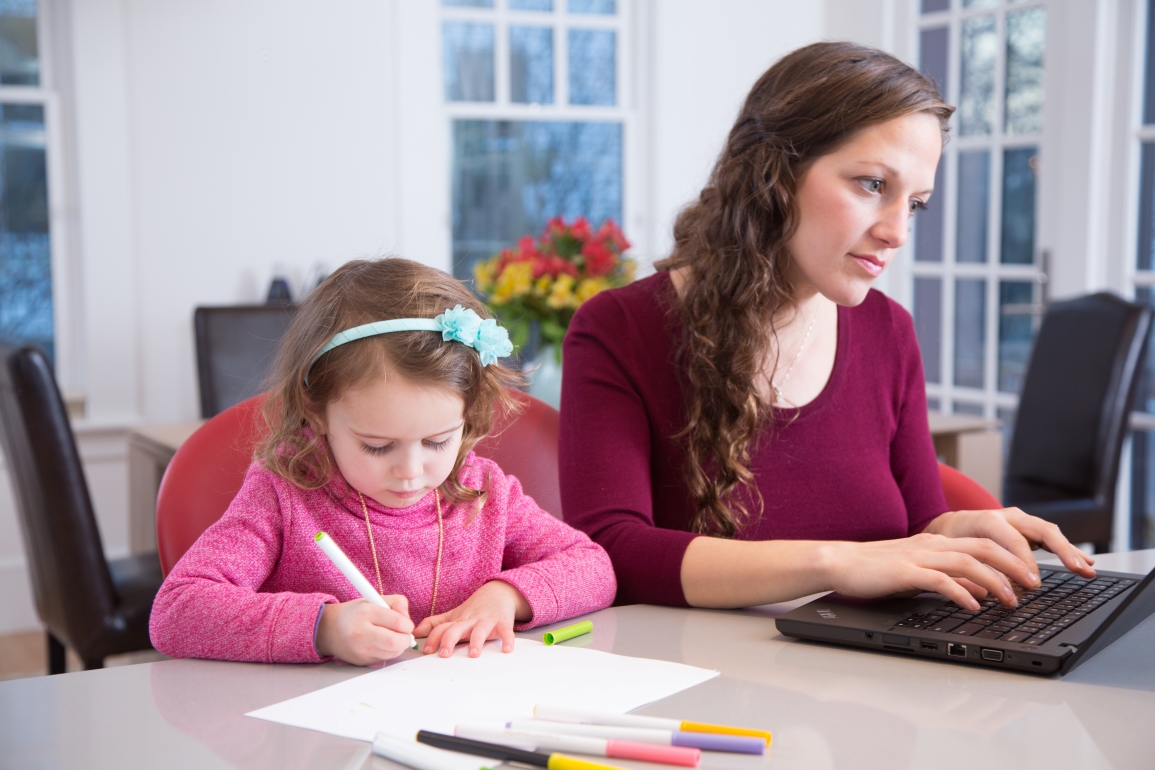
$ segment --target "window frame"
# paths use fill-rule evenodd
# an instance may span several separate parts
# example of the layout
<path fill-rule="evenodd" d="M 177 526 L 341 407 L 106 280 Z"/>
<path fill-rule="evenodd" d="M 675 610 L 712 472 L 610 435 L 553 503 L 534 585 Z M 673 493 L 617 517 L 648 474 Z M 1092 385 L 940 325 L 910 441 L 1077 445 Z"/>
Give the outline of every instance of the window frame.
<path fill-rule="evenodd" d="M 923 14 L 918 0 L 908 2 L 908 49 L 916 67 L 921 63 L 921 31 L 947 26 L 949 48 L 946 102 L 957 105 L 961 82 L 961 29 L 964 21 L 975 17 L 995 15 L 998 41 L 994 77 L 995 111 L 990 134 L 961 137 L 958 112 L 951 118 L 951 136 L 943 152 L 943 173 L 932 204 L 943 206 L 941 262 L 916 261 L 912 241 L 903 288 L 913 310 L 915 279 L 934 278 L 941 280 L 940 333 L 940 382 L 926 384 L 928 399 L 937 401 L 941 412 L 955 412 L 958 405 L 981 405 L 983 417 L 999 418 L 1017 408 L 1018 394 L 999 390 L 1000 285 L 1007 281 L 1031 283 L 1033 297 L 1029 311 L 1036 325 L 1047 299 L 1048 256 L 1043 231 L 1048 149 L 1047 116 L 1048 90 L 1053 87 L 1049 58 L 1043 58 L 1044 124 L 1041 131 L 1028 134 L 1007 134 L 1005 125 L 1006 101 L 1006 14 L 1041 6 L 1047 11 L 1046 36 L 1048 48 L 1053 34 L 1054 9 L 1050 0 L 1032 0 L 1011 4 L 1002 1 L 994 8 L 962 8 L 960 0 L 953 0 L 947 10 Z M 1001 253 L 1004 154 L 1007 150 L 1035 146 L 1041 164 L 1035 175 L 1034 261 L 1030 264 L 1002 264 Z M 990 153 L 985 263 L 957 263 L 959 152 L 987 149 Z M 955 384 L 955 291 L 959 279 L 985 280 L 983 388 Z"/>
<path fill-rule="evenodd" d="M 452 122 L 458 120 L 531 121 L 552 122 L 616 122 L 622 125 L 622 209 L 620 225 L 632 243 L 631 254 L 635 259 L 649 253 L 646 212 L 649 198 L 646 182 L 646 157 L 641 141 L 647 129 L 642 101 L 646 92 L 644 72 L 638 63 L 644 60 L 646 48 L 643 33 L 648 20 L 648 4 L 637 0 L 617 0 L 617 11 L 615 15 L 571 14 L 566 11 L 566 0 L 554 0 L 553 11 L 526 11 L 509 9 L 507 0 L 495 0 L 493 9 L 437 5 L 438 79 L 443 122 L 446 167 L 452 175 Z M 446 21 L 491 22 L 495 27 L 494 57 L 495 98 L 493 102 L 448 101 L 444 96 L 441 24 Z M 616 31 L 616 106 L 568 104 L 568 31 L 572 29 L 603 29 Z M 554 31 L 554 102 L 549 105 L 510 103 L 509 26 L 551 26 Z M 442 198 L 446 202 L 447 224 L 445 260 L 452 272 L 452 189 L 447 177 Z"/>
<path fill-rule="evenodd" d="M 57 84 L 54 25 L 63 21 L 55 19 L 56 4 L 47 0 L 37 0 L 37 36 L 39 75 L 39 86 L 0 85 L 0 104 L 32 104 L 41 106 L 44 112 L 46 173 L 49 215 L 48 219 L 53 311 L 53 333 L 55 352 L 55 373 L 62 390 L 75 391 L 82 383 L 82 372 L 79 329 L 84 314 L 78 300 L 82 294 L 79 283 L 81 276 L 72 256 L 71 219 L 73 215 L 68 204 L 66 159 L 61 96 Z"/>

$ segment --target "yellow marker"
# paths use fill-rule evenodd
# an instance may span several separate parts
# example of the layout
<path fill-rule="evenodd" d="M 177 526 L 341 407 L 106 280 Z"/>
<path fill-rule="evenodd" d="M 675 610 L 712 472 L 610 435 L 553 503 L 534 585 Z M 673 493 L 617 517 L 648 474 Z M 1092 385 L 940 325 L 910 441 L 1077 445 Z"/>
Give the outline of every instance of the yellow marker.
<path fill-rule="evenodd" d="M 769 746 L 773 737 L 770 731 L 747 728 L 682 721 L 680 729 L 684 731 L 745 736 L 763 738 Z"/>
<path fill-rule="evenodd" d="M 773 737 L 770 731 L 748 728 L 728 726 L 630 714 L 604 714 L 575 709 L 540 704 L 535 707 L 534 716 L 538 719 L 581 724 L 653 729 L 760 738 L 769 746 Z"/>

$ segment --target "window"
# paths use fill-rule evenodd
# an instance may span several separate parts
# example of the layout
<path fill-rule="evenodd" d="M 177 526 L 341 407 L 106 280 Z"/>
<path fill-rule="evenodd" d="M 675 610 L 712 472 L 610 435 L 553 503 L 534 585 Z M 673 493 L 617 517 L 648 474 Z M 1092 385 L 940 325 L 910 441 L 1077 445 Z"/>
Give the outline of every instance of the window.
<path fill-rule="evenodd" d="M 947 101 L 958 106 L 937 175 L 935 197 L 914 222 L 913 313 L 926 373 L 928 399 L 944 411 L 998 417 L 1010 425 L 1024 376 L 1035 327 L 1044 299 L 1045 266 L 1037 253 L 1036 193 L 1042 176 L 1041 152 L 1047 3 L 998 0 L 922 0 L 915 8 L 920 69 L 935 79 Z"/>
<path fill-rule="evenodd" d="M 55 356 L 55 334 L 46 146 L 46 106 L 51 98 L 43 81 L 37 4 L 35 0 L 0 0 L 0 338 L 10 342 L 39 344 L 51 356 Z"/>
<path fill-rule="evenodd" d="M 1144 22 L 1144 39 L 1139 62 L 1141 92 L 1132 114 L 1137 115 L 1131 149 L 1138 171 L 1136 195 L 1137 210 L 1136 255 L 1133 278 L 1137 301 L 1155 304 L 1155 0 L 1138 3 L 1146 12 L 1139 15 Z M 1132 441 L 1132 510 L 1130 540 L 1132 549 L 1155 547 L 1155 427 L 1155 353 L 1149 346 L 1145 374 L 1132 423 L 1136 429 Z"/>
<path fill-rule="evenodd" d="M 624 147 L 630 124 L 626 40 L 626 0 L 442 0 L 442 53 L 444 96 L 451 124 L 452 265 L 456 277 L 470 279 L 474 263 L 514 243 L 520 236 L 538 233 L 552 216 L 584 216 L 595 225 L 606 219 L 624 221 Z"/>

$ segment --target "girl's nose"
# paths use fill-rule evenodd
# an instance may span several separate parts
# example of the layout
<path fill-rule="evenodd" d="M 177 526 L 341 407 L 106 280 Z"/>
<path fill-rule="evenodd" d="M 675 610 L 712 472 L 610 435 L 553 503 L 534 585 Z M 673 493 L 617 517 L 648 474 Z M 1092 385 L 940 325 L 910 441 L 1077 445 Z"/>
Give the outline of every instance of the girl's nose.
<path fill-rule="evenodd" d="M 397 463 L 393 466 L 393 472 L 394 476 L 400 479 L 406 480 L 415 478 L 421 475 L 423 469 L 420 452 L 420 448 L 411 448 L 399 454 Z"/>

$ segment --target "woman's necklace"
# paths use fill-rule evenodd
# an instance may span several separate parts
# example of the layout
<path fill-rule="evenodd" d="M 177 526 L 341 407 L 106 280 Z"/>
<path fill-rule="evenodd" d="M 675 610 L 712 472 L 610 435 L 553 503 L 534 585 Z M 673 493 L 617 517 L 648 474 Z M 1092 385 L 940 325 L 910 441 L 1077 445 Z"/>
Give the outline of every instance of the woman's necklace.
<path fill-rule="evenodd" d="M 435 489 L 435 497 L 438 519 L 438 546 L 434 577 L 433 591 L 429 616 L 434 616 L 438 594 L 444 535 L 442 510 L 439 493 Z M 362 506 L 372 554 L 375 566 L 378 592 L 384 596 L 383 585 L 374 538 L 365 501 L 363 495 L 358 491 L 359 498 Z"/>
<path fill-rule="evenodd" d="M 771 380 L 771 385 L 776 395 L 776 401 L 781 401 L 784 399 L 783 390 L 793 371 L 805 347 L 813 329 L 818 315 L 817 307 L 814 313 L 794 358 L 782 379 L 775 385 Z"/>

